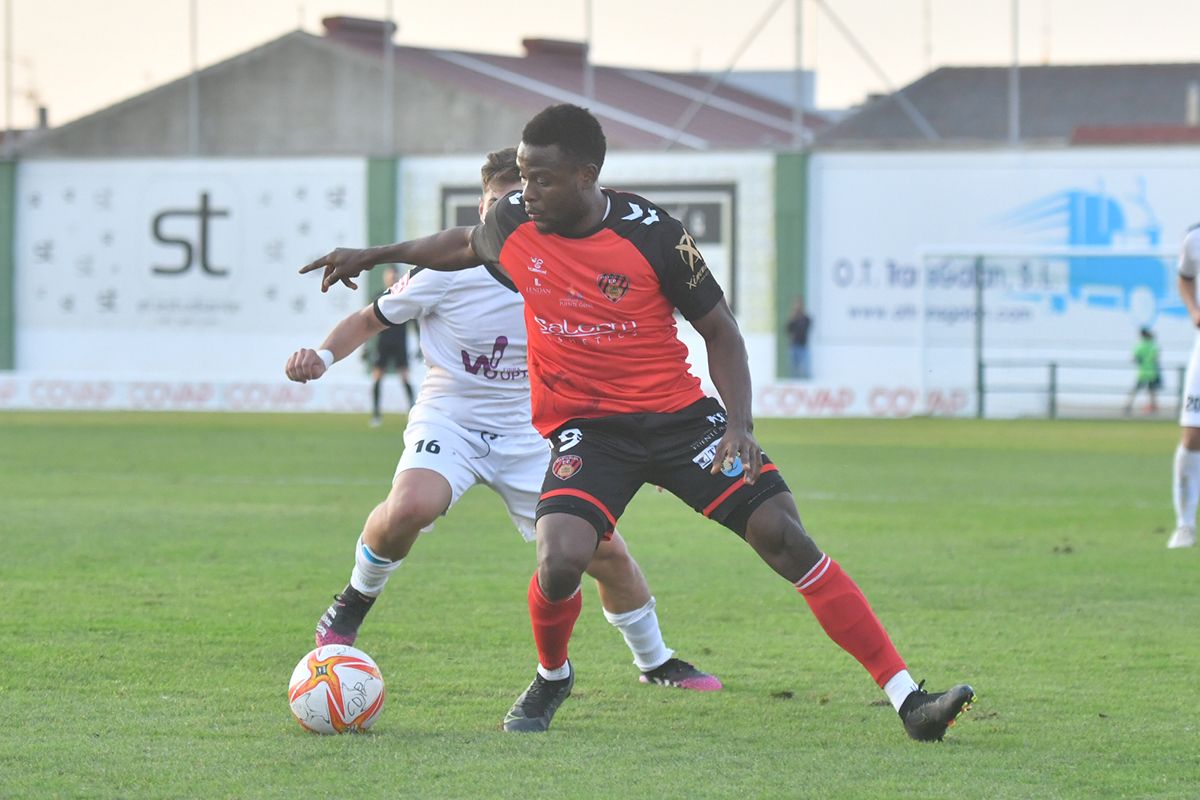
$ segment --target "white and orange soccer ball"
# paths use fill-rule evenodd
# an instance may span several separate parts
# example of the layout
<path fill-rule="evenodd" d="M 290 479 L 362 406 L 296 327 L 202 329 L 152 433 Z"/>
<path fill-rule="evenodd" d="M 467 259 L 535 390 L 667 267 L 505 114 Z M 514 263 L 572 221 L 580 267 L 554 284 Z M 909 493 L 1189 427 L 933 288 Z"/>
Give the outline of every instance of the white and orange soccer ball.
<path fill-rule="evenodd" d="M 347 645 L 325 645 L 312 650 L 301 659 L 293 671 L 289 685 L 288 698 L 291 711 L 301 726 L 310 731 L 322 734 L 335 734 L 366 731 L 377 719 L 385 702 L 385 688 L 381 672 L 372 658 L 362 651 Z"/>

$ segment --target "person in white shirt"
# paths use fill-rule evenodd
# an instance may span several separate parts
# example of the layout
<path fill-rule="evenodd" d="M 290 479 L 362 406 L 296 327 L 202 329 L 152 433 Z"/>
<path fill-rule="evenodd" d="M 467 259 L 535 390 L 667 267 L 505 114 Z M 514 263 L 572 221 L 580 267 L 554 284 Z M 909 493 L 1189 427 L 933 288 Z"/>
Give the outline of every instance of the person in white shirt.
<path fill-rule="evenodd" d="M 1200 502 L 1200 334 L 1195 342 L 1185 376 L 1183 401 L 1180 415 L 1181 439 L 1175 453 L 1173 476 L 1173 497 L 1176 516 L 1176 526 L 1166 546 L 1172 549 L 1191 547 L 1196 544 L 1196 527 L 1197 507 Z M 1200 266 L 1200 224 L 1189 229 L 1182 246 L 1178 270 L 1178 286 L 1181 298 L 1186 307 L 1193 326 L 1200 328 L 1200 305 L 1196 293 L 1196 279 Z"/>
<path fill-rule="evenodd" d="M 355 548 L 355 561 L 349 583 L 320 618 L 315 635 L 316 644 L 354 644 L 363 619 L 416 540 L 474 484 L 486 484 L 502 497 L 516 526 L 526 541 L 534 541 L 536 508 L 551 454 L 544 438 L 532 427 L 523 300 L 502 272 L 486 267 L 453 272 L 413 268 L 372 304 L 339 322 L 318 348 L 301 348 L 291 355 L 284 369 L 289 378 L 300 383 L 321 378 L 333 363 L 345 358 L 377 332 L 415 318 L 419 322 L 421 348 L 428 368 L 404 431 L 404 447 L 388 497 L 369 514 Z M 649 586 L 619 533 L 600 544 L 586 572 L 596 580 L 606 618 L 621 631 L 639 669 L 641 682 L 705 691 L 722 689 L 719 679 L 674 656 L 663 640 Z M 483 195 L 479 207 L 481 220 L 496 200 L 521 187 L 514 148 L 490 153 L 481 171 Z"/>

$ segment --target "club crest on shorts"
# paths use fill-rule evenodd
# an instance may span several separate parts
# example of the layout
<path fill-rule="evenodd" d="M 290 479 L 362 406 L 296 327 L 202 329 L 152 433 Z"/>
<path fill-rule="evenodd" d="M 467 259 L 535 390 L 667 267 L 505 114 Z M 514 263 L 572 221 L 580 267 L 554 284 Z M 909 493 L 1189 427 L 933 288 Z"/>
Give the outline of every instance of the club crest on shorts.
<path fill-rule="evenodd" d="M 629 287 L 629 280 L 627 276 L 622 275 L 615 273 L 604 273 L 598 277 L 597 282 L 600 289 L 606 298 L 615 303 L 621 300 L 626 293 Z"/>
<path fill-rule="evenodd" d="M 564 481 L 568 479 L 578 472 L 582 466 L 582 458 L 576 455 L 562 455 L 555 459 L 551 468 L 552 473 L 559 479 Z"/>

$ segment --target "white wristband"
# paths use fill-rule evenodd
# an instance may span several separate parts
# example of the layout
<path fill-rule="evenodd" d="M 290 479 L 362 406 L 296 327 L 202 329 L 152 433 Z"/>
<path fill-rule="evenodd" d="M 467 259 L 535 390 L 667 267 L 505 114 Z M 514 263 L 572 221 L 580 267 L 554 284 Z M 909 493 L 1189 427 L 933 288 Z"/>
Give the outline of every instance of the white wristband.
<path fill-rule="evenodd" d="M 326 349 L 316 350 L 317 355 L 322 360 L 327 370 L 331 367 L 335 361 L 335 357 L 331 350 Z"/>

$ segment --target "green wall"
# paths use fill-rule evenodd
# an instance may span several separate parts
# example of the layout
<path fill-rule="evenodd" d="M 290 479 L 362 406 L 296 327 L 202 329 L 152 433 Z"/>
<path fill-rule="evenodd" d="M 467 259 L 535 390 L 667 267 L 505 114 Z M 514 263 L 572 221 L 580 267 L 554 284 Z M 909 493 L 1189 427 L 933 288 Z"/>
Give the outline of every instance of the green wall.
<path fill-rule="evenodd" d="M 398 160 L 393 158 L 371 158 L 367 164 L 367 236 L 369 246 L 375 246 L 397 242 Z M 383 269 L 381 265 L 368 273 L 368 290 L 372 298 L 383 290 Z"/>
<path fill-rule="evenodd" d="M 0 161 L 0 370 L 12 370 L 15 366 L 15 281 L 14 254 L 16 161 Z"/>
<path fill-rule="evenodd" d="M 775 184 L 776 284 L 775 300 L 776 304 L 777 358 L 776 370 L 778 376 L 788 376 L 790 372 L 786 326 L 795 297 L 800 294 L 806 295 L 806 242 L 808 175 L 809 153 L 781 153 L 776 155 Z"/>

